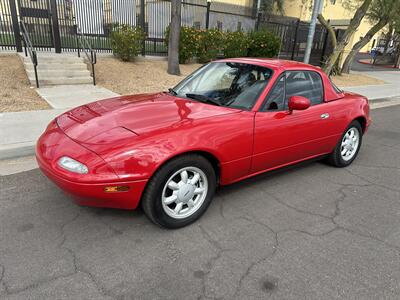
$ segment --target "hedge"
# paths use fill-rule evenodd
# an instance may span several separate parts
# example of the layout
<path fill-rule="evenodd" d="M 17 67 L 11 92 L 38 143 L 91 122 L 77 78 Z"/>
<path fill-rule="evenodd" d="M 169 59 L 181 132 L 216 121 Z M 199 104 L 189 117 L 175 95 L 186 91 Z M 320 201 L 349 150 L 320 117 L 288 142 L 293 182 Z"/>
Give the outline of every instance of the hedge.
<path fill-rule="evenodd" d="M 246 33 L 241 31 L 229 32 L 223 32 L 216 29 L 212 29 L 206 30 L 183 26 L 181 29 L 180 39 L 179 58 L 180 63 L 186 63 L 197 56 L 199 62 L 204 63 L 216 59 L 219 55 L 227 58 L 240 57 L 274 57 L 278 55 L 281 44 L 279 37 L 269 31 L 263 30 Z M 167 28 L 165 38 L 166 44 L 168 47 L 169 28 Z"/>
<path fill-rule="evenodd" d="M 144 33 L 142 29 L 138 27 L 133 27 L 129 25 L 115 23 L 117 24 L 113 24 L 112 31 L 110 36 L 111 40 L 111 44 L 113 53 L 119 58 L 124 61 L 130 61 L 134 59 L 140 53 L 143 44 L 143 40 L 145 37 Z"/>

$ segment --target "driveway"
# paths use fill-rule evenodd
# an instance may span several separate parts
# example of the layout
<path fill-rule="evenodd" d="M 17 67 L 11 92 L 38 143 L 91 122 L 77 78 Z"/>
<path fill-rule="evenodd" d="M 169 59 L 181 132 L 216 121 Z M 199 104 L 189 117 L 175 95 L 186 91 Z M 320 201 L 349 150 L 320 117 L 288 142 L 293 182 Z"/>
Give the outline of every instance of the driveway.
<path fill-rule="evenodd" d="M 259 176 L 241 183 L 219 189 L 215 199 L 204 216 L 194 224 L 181 230 L 163 230 L 150 223 L 140 211 L 125 211 L 79 207 L 36 170 L 0 177 L 0 298 L 11 299 L 251 299 L 399 299 L 400 289 L 400 130 L 398 124 L 400 106 L 373 110 L 373 126 L 365 137 L 363 148 L 353 165 L 344 169 L 333 168 L 319 162 L 309 162 L 280 172 Z"/>

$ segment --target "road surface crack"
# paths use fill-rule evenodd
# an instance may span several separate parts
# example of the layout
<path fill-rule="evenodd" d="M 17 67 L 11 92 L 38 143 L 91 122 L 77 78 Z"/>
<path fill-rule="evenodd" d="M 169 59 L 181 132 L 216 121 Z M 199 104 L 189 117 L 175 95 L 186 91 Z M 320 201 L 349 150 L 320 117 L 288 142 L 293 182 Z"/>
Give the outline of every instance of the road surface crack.
<path fill-rule="evenodd" d="M 198 226 L 204 239 L 209 243 L 215 248 L 217 252 L 216 255 L 212 256 L 206 263 L 206 265 L 207 269 L 204 271 L 204 275 L 202 279 L 202 294 L 197 298 L 200 299 L 216 299 L 216 297 L 214 296 L 207 296 L 206 280 L 212 269 L 217 261 L 222 257 L 223 253 L 230 252 L 228 251 L 233 251 L 232 249 L 224 248 L 215 240 L 213 239 L 203 226 L 199 225 Z"/>
<path fill-rule="evenodd" d="M 241 219 L 243 219 L 255 224 L 257 224 L 265 228 L 269 231 L 274 235 L 274 238 L 273 251 L 267 255 L 250 264 L 240 278 L 237 285 L 233 298 L 236 298 L 238 295 L 242 286 L 243 282 L 249 275 L 254 267 L 265 261 L 269 259 L 275 255 L 279 247 L 279 245 L 278 232 L 274 231 L 271 227 L 264 223 L 259 221 L 254 218 L 250 218 L 246 216 L 245 217 L 241 217 Z"/>

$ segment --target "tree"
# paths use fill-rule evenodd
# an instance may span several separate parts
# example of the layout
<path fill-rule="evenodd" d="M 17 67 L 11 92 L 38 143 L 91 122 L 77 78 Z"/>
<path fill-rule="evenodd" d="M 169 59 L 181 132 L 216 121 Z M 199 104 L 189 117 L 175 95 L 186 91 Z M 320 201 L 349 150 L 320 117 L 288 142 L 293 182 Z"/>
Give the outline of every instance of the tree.
<path fill-rule="evenodd" d="M 400 20 L 399 20 L 394 24 L 395 36 L 395 37 L 398 43 L 397 48 L 397 53 L 395 61 L 395 68 L 399 68 L 400 66 Z"/>
<path fill-rule="evenodd" d="M 171 19 L 169 36 L 168 47 L 168 68 L 167 73 L 174 75 L 180 75 L 179 60 L 179 42 L 180 38 L 181 20 L 181 0 L 171 0 Z"/>
<path fill-rule="evenodd" d="M 283 15 L 284 13 L 284 0 L 259 0 L 261 1 L 260 6 L 261 11 L 267 14 L 271 14 L 276 11 L 280 14 Z"/>
<path fill-rule="evenodd" d="M 393 31 L 393 23 L 397 17 L 399 19 L 400 9 L 400 0 L 374 0 L 366 17 L 371 21 L 375 23 L 366 34 L 358 42 L 354 44 L 351 50 L 345 60 L 342 67 L 342 73 L 349 73 L 351 65 L 356 55 L 373 37 L 377 33 L 389 24 L 390 29 L 389 30 Z M 392 32 L 390 32 L 391 37 Z"/>
<path fill-rule="evenodd" d="M 342 52 L 349 42 L 350 39 L 355 32 L 358 28 L 366 14 L 371 4 L 372 0 L 364 0 L 361 6 L 357 8 L 356 12 L 351 20 L 349 25 L 342 36 L 331 54 L 327 59 L 324 64 L 323 69 L 325 73 L 329 75 L 331 72 Z M 327 23 L 323 24 L 328 30 L 332 30 L 332 26 Z M 392 0 L 395 1 L 397 0 Z"/>

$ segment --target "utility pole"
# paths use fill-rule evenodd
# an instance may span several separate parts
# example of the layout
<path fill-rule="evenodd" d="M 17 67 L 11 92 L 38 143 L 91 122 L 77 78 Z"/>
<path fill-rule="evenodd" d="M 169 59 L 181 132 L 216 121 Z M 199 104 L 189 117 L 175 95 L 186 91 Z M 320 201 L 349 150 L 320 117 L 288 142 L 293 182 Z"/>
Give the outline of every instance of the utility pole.
<path fill-rule="evenodd" d="M 257 0 L 256 14 L 256 18 L 255 29 L 257 32 L 259 29 L 259 27 L 261 19 L 261 0 Z"/>
<path fill-rule="evenodd" d="M 211 2 L 211 0 L 207 0 L 206 16 L 206 29 L 209 29 L 210 12 Z"/>
<path fill-rule="evenodd" d="M 257 13 L 260 13 L 261 7 L 261 0 L 257 0 Z"/>
<path fill-rule="evenodd" d="M 307 39 L 307 43 L 305 51 L 304 59 L 304 63 L 309 63 L 312 46 L 314 37 L 317 20 L 318 15 L 322 12 L 323 2 L 323 0 L 314 0 L 314 3 L 312 17 L 310 25 Z"/>

